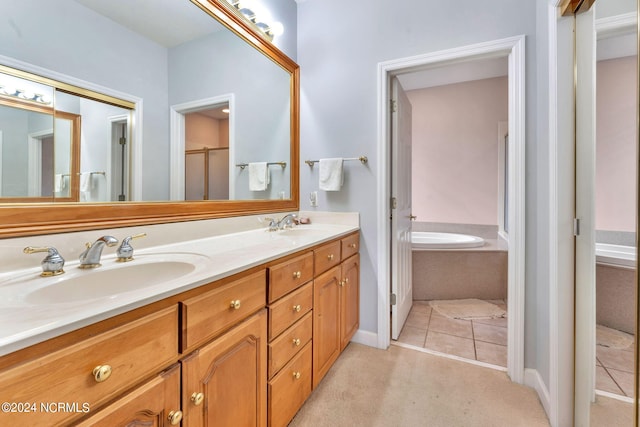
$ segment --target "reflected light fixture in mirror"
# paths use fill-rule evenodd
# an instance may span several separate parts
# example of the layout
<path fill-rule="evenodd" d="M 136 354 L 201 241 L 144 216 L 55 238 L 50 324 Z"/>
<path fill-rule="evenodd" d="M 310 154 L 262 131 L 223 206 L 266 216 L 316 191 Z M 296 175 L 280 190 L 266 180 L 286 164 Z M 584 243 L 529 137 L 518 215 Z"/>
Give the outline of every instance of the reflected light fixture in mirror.
<path fill-rule="evenodd" d="M 0 237 L 9 237 L 139 225 L 255 214 L 292 211 L 299 208 L 299 68 L 297 64 L 271 43 L 267 37 L 245 18 L 225 0 L 179 0 L 180 4 L 193 4 L 216 20 L 290 76 L 290 81 L 284 87 L 290 101 L 290 107 L 285 123 L 290 132 L 290 140 L 283 143 L 291 148 L 287 157 L 291 167 L 286 167 L 290 177 L 289 199 L 253 199 L 188 202 L 168 201 L 158 202 L 153 193 L 146 201 L 135 201 L 116 203 L 84 203 L 66 202 L 55 205 L 51 203 L 34 203 L 10 202 L 0 204 Z M 23 4 L 16 0 L 6 13 L 26 28 L 32 28 L 31 20 L 12 9 Z M 53 56 L 34 56 L 23 59 L 37 67 L 39 63 Z M 10 42 L 6 51 L 1 54 L 11 57 L 21 53 L 10 49 Z M 67 51 L 60 52 L 63 57 L 77 57 L 70 48 L 66 47 Z M 76 40 L 91 39 L 91 34 L 77 34 Z M 158 168 L 156 162 L 153 167 L 144 170 L 163 169 L 168 173 L 168 168 Z M 245 158 L 238 161 L 255 161 L 263 159 Z M 76 33 L 82 25 L 71 26 Z M 76 72 L 72 70 L 64 74 L 72 75 Z M 44 66 L 49 67 L 50 63 L 43 63 L 40 67 Z M 114 77 L 112 72 L 105 77 Z M 124 31 L 119 37 L 129 33 Z M 10 39 L 12 34 L 4 34 Z M 85 26 L 85 31 L 91 30 Z"/>
<path fill-rule="evenodd" d="M 256 28 L 267 36 L 271 41 L 276 36 L 282 35 L 284 31 L 284 27 L 282 23 L 278 21 L 274 21 L 269 11 L 260 3 L 250 0 L 227 0 L 227 2 L 235 8 Z"/>

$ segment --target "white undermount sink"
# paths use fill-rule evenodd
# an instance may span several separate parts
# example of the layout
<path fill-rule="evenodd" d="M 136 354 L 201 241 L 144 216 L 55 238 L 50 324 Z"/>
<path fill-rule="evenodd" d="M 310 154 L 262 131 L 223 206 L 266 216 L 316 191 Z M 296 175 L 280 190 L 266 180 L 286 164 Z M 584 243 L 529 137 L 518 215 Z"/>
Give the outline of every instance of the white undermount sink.
<path fill-rule="evenodd" d="M 31 304 L 55 304 L 77 302 L 102 298 L 114 298 L 119 295 L 177 280 L 200 270 L 208 264 L 209 258 L 198 254 L 178 253 L 168 254 L 148 254 L 135 256 L 133 261 L 126 263 L 118 263 L 113 260 L 103 261 L 103 266 L 95 269 L 80 270 L 77 266 L 65 267 L 66 273 L 59 276 L 44 278 L 32 276 L 21 280 L 12 280 L 9 287 L 19 286 L 22 288 L 17 299 L 24 303 Z"/>

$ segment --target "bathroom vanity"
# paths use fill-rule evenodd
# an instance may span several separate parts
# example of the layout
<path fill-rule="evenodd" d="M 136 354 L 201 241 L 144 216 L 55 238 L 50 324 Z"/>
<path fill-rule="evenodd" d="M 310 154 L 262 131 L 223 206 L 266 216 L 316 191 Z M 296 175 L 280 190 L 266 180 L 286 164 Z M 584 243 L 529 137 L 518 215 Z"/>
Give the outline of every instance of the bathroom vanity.
<path fill-rule="evenodd" d="M 258 229 L 140 249 L 131 263 L 111 267 L 109 256 L 102 260 L 108 278 L 117 269 L 140 263 L 132 272 L 131 291 L 107 295 L 74 297 L 47 305 L 37 303 L 38 288 L 2 302 L 2 335 L 0 341 L 0 401 L 9 403 L 0 414 L 0 424 L 42 426 L 65 424 L 114 426 L 142 422 L 158 425 L 286 426 L 329 369 L 359 327 L 359 234 L 357 225 L 317 224 L 273 232 Z M 136 272 L 158 267 L 153 258 L 171 263 L 171 253 L 185 257 L 188 252 L 197 254 L 193 269 L 158 286 L 135 287 Z M 31 284 L 46 281 L 33 268 L 12 278 L 0 277 L 2 292 L 22 279 Z M 73 265 L 65 267 L 71 279 L 81 283 L 73 274 L 79 274 Z M 92 276 L 85 277 L 88 285 Z"/>

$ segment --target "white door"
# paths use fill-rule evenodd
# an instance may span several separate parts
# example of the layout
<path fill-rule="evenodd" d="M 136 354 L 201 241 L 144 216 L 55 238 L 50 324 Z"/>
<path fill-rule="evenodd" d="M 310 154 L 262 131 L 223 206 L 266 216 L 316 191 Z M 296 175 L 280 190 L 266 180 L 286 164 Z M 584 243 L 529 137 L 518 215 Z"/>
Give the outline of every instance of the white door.
<path fill-rule="evenodd" d="M 392 81 L 391 148 L 391 194 L 392 198 L 391 221 L 391 291 L 395 296 L 395 303 L 391 306 L 392 339 L 398 339 L 412 305 L 412 262 L 411 239 L 411 138 L 412 134 L 411 123 L 411 105 L 397 78 L 393 76 Z"/>

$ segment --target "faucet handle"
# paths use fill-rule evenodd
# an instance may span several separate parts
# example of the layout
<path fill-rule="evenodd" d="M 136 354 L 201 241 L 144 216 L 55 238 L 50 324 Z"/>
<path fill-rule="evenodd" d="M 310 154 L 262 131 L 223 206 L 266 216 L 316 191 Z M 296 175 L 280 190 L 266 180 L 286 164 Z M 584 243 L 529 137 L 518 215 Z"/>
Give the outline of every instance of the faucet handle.
<path fill-rule="evenodd" d="M 140 233 L 131 236 L 125 237 L 122 241 L 116 252 L 117 258 L 116 262 L 127 262 L 133 260 L 133 251 L 134 249 L 129 242 L 133 239 L 144 237 L 146 236 L 146 233 Z"/>
<path fill-rule="evenodd" d="M 269 222 L 268 227 L 268 231 L 274 231 L 278 230 L 278 222 L 276 219 L 269 217 L 265 217 L 264 220 Z"/>
<path fill-rule="evenodd" d="M 48 252 L 48 254 L 41 263 L 42 268 L 42 272 L 40 275 L 44 277 L 59 275 L 64 273 L 63 268 L 65 261 L 58 251 L 53 247 L 34 247 L 28 246 L 23 249 L 24 254 L 28 254 Z"/>

